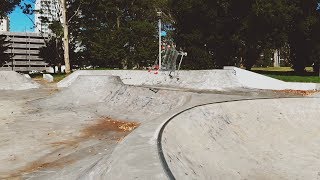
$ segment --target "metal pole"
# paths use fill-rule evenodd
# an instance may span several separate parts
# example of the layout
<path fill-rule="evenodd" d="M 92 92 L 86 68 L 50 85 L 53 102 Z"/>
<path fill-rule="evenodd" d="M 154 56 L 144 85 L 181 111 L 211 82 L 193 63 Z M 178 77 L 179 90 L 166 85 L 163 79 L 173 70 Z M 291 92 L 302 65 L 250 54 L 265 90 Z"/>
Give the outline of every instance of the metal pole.
<path fill-rule="evenodd" d="M 10 54 L 11 58 L 10 56 L 12 62 L 11 63 L 12 67 L 12 71 L 14 71 L 14 67 L 12 66 L 14 66 L 13 59 L 14 61 L 13 56 L 13 44 L 12 43 L 14 42 L 11 42 L 11 56 Z"/>
<path fill-rule="evenodd" d="M 159 70 L 161 70 L 162 62 L 161 51 L 163 50 L 161 49 L 162 45 L 161 32 L 162 23 L 161 21 L 161 17 L 159 17 L 159 24 L 158 22 L 159 30 Z"/>

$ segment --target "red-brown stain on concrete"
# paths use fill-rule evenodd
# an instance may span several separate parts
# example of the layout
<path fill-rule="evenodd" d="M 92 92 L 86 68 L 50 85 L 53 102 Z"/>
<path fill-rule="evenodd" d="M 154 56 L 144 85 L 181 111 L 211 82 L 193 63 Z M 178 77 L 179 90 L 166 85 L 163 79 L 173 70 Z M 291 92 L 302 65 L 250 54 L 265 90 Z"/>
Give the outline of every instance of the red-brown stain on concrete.
<path fill-rule="evenodd" d="M 81 131 L 81 134 L 83 134 L 79 137 L 86 138 L 99 138 L 107 136 L 105 135 L 111 135 L 109 134 L 115 132 L 125 136 L 132 132 L 133 130 L 137 128 L 140 124 L 135 122 L 128 122 L 124 121 L 116 120 L 106 117 L 99 120 L 98 123 L 92 125 L 87 127 Z"/>
<path fill-rule="evenodd" d="M 277 92 L 287 94 L 298 95 L 303 96 L 307 96 L 315 94 L 320 92 L 320 91 L 312 90 L 276 90 L 273 92 Z"/>
<path fill-rule="evenodd" d="M 67 165 L 69 165 L 77 161 L 77 159 L 71 159 L 60 154 L 59 153 L 61 149 L 73 148 L 77 148 L 81 142 L 84 142 L 93 139 L 101 141 L 106 140 L 116 141 L 118 142 L 120 141 L 138 127 L 139 127 L 140 123 L 117 120 L 108 117 L 104 117 L 97 120 L 94 124 L 86 126 L 85 128 L 80 131 L 80 136 L 71 138 L 72 139 L 56 142 L 50 143 L 51 147 L 56 148 L 57 152 L 54 152 L 46 157 L 33 162 L 27 165 L 19 170 L 15 173 L 10 174 L 9 176 L 4 178 L 11 179 L 20 179 L 23 174 L 28 174 L 44 169 L 57 169 L 62 168 Z M 56 158 L 55 157 L 58 158 L 53 161 L 48 160 Z"/>

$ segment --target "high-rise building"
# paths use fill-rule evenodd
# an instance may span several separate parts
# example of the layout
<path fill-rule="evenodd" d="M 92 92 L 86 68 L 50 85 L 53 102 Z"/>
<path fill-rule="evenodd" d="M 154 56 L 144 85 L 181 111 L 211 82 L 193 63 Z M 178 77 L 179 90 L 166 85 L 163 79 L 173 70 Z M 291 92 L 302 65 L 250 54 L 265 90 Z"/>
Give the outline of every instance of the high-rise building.
<path fill-rule="evenodd" d="M 36 26 L 35 31 L 39 33 L 48 34 L 52 33 L 51 32 L 51 30 L 49 28 L 50 23 L 53 21 L 61 21 L 61 15 L 60 17 L 61 12 L 59 2 L 61 0 L 36 0 L 35 9 L 38 10 L 36 14 L 35 15 L 35 24 Z"/>
<path fill-rule="evenodd" d="M 3 19 L 0 19 L 0 31 L 9 31 L 10 30 L 9 27 L 10 22 L 8 17 L 7 17 Z"/>

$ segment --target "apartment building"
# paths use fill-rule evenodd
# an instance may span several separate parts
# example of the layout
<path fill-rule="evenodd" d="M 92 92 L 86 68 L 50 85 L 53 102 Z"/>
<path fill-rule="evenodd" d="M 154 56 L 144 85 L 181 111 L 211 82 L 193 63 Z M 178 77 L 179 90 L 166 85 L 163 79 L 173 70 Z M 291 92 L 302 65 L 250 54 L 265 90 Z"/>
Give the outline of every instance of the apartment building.
<path fill-rule="evenodd" d="M 6 63 L 3 67 L 0 67 L 0 70 L 10 70 L 23 72 L 28 71 L 39 71 L 39 72 L 43 71 L 48 70 L 48 64 L 43 61 L 39 56 L 39 49 L 45 45 L 45 41 L 46 35 L 42 35 L 39 33 L 28 33 L 4 32 L 0 32 L 0 36 L 5 36 L 6 38 L 7 45 L 9 48 L 5 53 L 11 54 L 11 61 Z"/>
<path fill-rule="evenodd" d="M 35 23 L 36 25 L 35 32 L 40 33 L 46 34 L 50 34 L 51 32 L 51 30 L 49 28 L 50 22 L 55 21 L 61 21 L 61 15 L 60 17 L 61 12 L 59 2 L 59 0 L 36 0 L 35 7 L 35 9 L 39 11 L 35 15 Z M 43 22 L 42 19 L 45 19 L 49 22 Z"/>
<path fill-rule="evenodd" d="M 10 28 L 10 21 L 8 17 L 5 18 L 1 19 L 0 20 L 0 31 L 9 31 L 10 30 L 9 26 Z"/>

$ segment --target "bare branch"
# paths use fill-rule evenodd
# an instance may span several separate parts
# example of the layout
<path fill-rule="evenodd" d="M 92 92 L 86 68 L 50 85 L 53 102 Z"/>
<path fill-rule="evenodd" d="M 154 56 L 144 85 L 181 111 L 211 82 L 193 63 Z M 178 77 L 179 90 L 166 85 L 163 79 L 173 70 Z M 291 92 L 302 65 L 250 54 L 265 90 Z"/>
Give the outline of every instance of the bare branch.
<path fill-rule="evenodd" d="M 72 19 L 73 18 L 79 13 L 81 5 L 81 1 L 76 11 L 70 18 L 68 21 L 68 24 Z"/>

